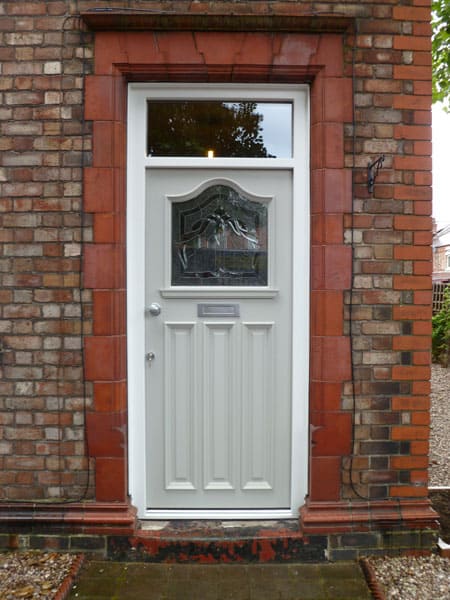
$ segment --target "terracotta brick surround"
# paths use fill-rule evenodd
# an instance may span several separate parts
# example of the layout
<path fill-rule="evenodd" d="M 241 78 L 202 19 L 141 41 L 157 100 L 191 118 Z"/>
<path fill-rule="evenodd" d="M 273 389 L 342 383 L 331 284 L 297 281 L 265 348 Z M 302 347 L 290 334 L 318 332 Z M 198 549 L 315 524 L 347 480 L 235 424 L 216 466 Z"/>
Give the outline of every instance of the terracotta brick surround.
<path fill-rule="evenodd" d="M 181 79 L 180 73 L 198 71 L 196 81 L 236 81 L 229 75 L 239 70 L 239 81 L 312 82 L 311 146 L 313 150 L 312 172 L 316 185 L 312 185 L 313 229 L 312 264 L 312 302 L 311 373 L 313 382 L 342 384 L 350 378 L 349 338 L 343 335 L 343 293 L 350 285 L 351 249 L 343 244 L 343 212 L 351 210 L 351 172 L 341 171 L 344 165 L 343 148 L 344 122 L 351 120 L 351 80 L 343 74 L 343 35 L 331 34 L 206 33 L 97 32 L 95 45 L 96 73 L 86 78 L 86 119 L 94 120 L 93 139 L 93 166 L 86 169 L 85 202 L 95 216 L 94 222 L 114 223 L 107 232 L 94 228 L 94 244 L 87 246 L 85 252 L 85 285 L 94 289 L 94 336 L 86 338 L 86 377 L 98 385 L 106 381 L 118 384 L 125 380 L 125 331 L 118 330 L 118 322 L 124 322 L 125 255 L 124 232 L 125 222 L 123 181 L 125 170 L 125 92 L 127 79 L 170 81 Z M 335 414 L 316 404 L 312 399 L 312 424 L 326 426 L 326 437 L 319 431 L 314 442 L 311 473 L 311 497 L 320 499 L 338 499 L 340 494 L 340 456 L 350 453 L 351 415 L 335 407 Z M 126 482 L 117 480 L 117 468 L 127 457 L 117 451 L 126 445 L 118 443 L 117 435 L 108 434 L 116 425 L 120 412 L 103 410 L 101 414 L 102 428 L 95 428 L 96 445 L 90 447 L 102 472 L 96 472 L 97 490 L 108 490 L 108 496 L 98 499 L 124 501 L 126 497 Z M 103 170 L 121 182 L 112 192 L 109 186 L 92 186 L 87 182 L 101 180 Z M 104 299 L 106 290 L 111 290 L 114 308 L 102 310 L 99 305 Z M 300 63 L 294 61 L 292 48 L 302 47 Z M 341 359 L 328 364 L 327 357 L 335 351 Z M 331 195 L 341 199 L 337 206 L 331 199 Z M 106 478 L 108 485 L 101 484 L 99 478 Z M 89 414 L 88 431 L 92 420 Z"/>
<path fill-rule="evenodd" d="M 436 528 L 427 495 L 431 289 L 430 70 L 429 9 L 427 1 L 387 2 L 329 2 L 327 15 L 313 16 L 315 3 L 272 2 L 217 3 L 209 16 L 203 3 L 178 7 L 173 13 L 89 12 L 94 6 L 106 7 L 107 3 L 78 2 L 85 24 L 94 32 L 92 73 L 84 71 L 84 120 L 92 126 L 92 153 L 82 172 L 84 210 L 92 227 L 92 240 L 84 244 L 82 272 L 84 293 L 92 300 L 92 320 L 85 314 L 84 375 L 92 398 L 85 415 L 85 432 L 94 478 L 89 503 L 67 505 L 61 512 L 42 509 L 41 522 L 61 522 L 92 533 L 134 529 L 134 510 L 128 498 L 127 463 L 126 280 L 126 102 L 128 81 L 181 82 L 309 83 L 311 92 L 311 222 L 310 421 L 309 494 L 300 514 L 303 535 L 328 535 L 338 549 L 353 544 L 343 538 L 347 532 L 408 528 L 418 531 Z M 386 155 L 372 194 L 367 191 L 367 163 L 382 154 Z M 3 195 L 21 195 L 21 188 L 2 183 Z M 14 507 L 7 505 L 12 522 L 26 522 L 26 518 L 14 516 Z M 153 2 L 140 2 L 136 7 L 159 8 Z M 17 186 L 26 184 L 18 180 L 28 174 L 15 172 Z M 12 297 L 4 297 L 4 317 Z M 414 547 L 426 546 L 418 537 Z M 27 287 L 39 284 L 27 278 Z"/>

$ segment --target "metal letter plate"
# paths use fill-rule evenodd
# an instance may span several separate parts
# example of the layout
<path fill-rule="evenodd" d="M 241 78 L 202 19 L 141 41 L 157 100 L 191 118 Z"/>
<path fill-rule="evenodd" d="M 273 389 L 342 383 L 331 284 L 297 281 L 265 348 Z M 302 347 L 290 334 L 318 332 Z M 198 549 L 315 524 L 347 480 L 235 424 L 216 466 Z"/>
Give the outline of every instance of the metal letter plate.
<path fill-rule="evenodd" d="M 202 303 L 197 305 L 198 315 L 200 317 L 236 317 L 240 316 L 240 304 L 208 304 Z"/>

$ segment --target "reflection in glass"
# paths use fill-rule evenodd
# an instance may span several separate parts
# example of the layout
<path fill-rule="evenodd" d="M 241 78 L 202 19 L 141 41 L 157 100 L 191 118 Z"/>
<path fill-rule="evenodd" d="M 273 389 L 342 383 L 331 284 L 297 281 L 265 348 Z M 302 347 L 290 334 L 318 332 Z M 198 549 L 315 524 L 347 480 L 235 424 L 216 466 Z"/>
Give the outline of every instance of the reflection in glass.
<path fill-rule="evenodd" d="M 198 285 L 215 286 L 267 286 L 267 206 L 261 203 L 251 201 L 229 186 L 217 184 L 208 188 L 191 200 L 172 204 L 172 286 L 194 286 Z"/>
<path fill-rule="evenodd" d="M 292 156 L 292 104 L 287 102 L 276 103 L 272 102 L 237 101 L 224 102 L 216 101 L 148 101 L 148 124 L 147 153 L 151 156 L 208 157 L 208 151 L 213 151 L 215 157 L 280 158 L 288 158 Z"/>

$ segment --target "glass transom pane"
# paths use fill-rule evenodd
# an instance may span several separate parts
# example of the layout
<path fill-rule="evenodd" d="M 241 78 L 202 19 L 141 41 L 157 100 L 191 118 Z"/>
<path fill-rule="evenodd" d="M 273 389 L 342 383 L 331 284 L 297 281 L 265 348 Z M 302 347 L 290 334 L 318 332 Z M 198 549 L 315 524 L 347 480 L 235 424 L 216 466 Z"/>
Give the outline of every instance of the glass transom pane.
<path fill-rule="evenodd" d="M 148 155 L 158 157 L 211 157 L 272 158 L 292 158 L 292 102 L 222 101 L 148 101 L 148 120 L 147 151 Z"/>
<path fill-rule="evenodd" d="M 211 186 L 192 199 L 184 202 L 173 202 L 172 207 L 172 274 L 171 281 L 173 286 L 267 286 L 268 280 L 267 254 L 268 244 L 268 205 L 250 200 L 228 185 L 217 184 Z"/>

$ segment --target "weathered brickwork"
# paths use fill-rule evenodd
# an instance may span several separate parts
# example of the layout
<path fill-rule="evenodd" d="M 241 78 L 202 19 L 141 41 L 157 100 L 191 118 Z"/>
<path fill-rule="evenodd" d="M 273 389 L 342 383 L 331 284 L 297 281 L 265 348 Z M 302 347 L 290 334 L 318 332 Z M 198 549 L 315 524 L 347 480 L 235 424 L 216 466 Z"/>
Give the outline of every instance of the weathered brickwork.
<path fill-rule="evenodd" d="M 0 279 L 2 353 L 1 382 L 0 498 L 4 500 L 47 499 L 71 499 L 83 497 L 87 492 L 87 465 L 84 432 L 84 412 L 90 403 L 90 391 L 83 380 L 82 337 L 82 313 L 84 313 L 84 333 L 90 333 L 90 291 L 81 292 L 81 243 L 90 237 L 89 219 L 81 217 L 82 168 L 89 160 L 90 139 L 88 126 L 82 120 L 83 74 L 89 71 L 90 46 L 84 46 L 89 37 L 78 32 L 77 21 L 69 2 L 6 2 L 0 5 L 1 109 L 1 164 L 0 168 L 1 238 Z"/>
<path fill-rule="evenodd" d="M 360 22 L 355 48 L 355 155 L 346 159 L 357 167 L 354 174 L 354 215 L 345 216 L 346 240 L 353 241 L 354 259 L 353 291 L 346 294 L 347 313 L 352 315 L 355 398 L 348 394 L 344 399 L 344 407 L 351 409 L 356 404 L 354 459 L 343 458 L 346 483 L 351 479 L 355 485 L 346 487 L 346 496 L 376 499 L 426 496 L 429 413 L 429 345 L 431 305 L 431 184 L 430 168 L 431 138 L 429 101 L 430 75 L 430 37 L 427 2 L 374 5 L 390 22 L 372 21 Z M 381 154 L 386 156 L 372 196 L 367 195 L 365 165 Z"/>
<path fill-rule="evenodd" d="M 1 250 L 2 372 L 0 410 L 1 500 L 96 498 L 101 501 L 126 501 L 126 392 L 124 236 L 125 119 L 124 106 L 126 76 L 145 78 L 145 68 L 133 68 L 148 58 L 126 26 L 119 36 L 90 32 L 78 15 L 91 9 L 122 7 L 128 10 L 255 15 L 329 15 L 328 20 L 348 17 L 348 24 L 330 34 L 310 31 L 316 50 L 292 51 L 292 60 L 304 67 L 304 76 L 311 85 L 311 341 L 310 418 L 312 434 L 310 498 L 316 502 L 404 500 L 424 499 L 427 495 L 431 289 L 431 213 L 430 10 L 428 0 L 239 2 L 51 1 L 43 2 L 4 1 L 0 7 L 1 109 Z M 173 46 L 160 44 L 157 64 L 182 62 Z M 367 164 L 385 155 L 372 192 L 367 188 Z M 187 35 L 181 42 L 187 58 L 200 52 Z M 219 62 L 233 50 L 227 37 Z M 220 80 L 226 68 L 213 73 Z"/>

